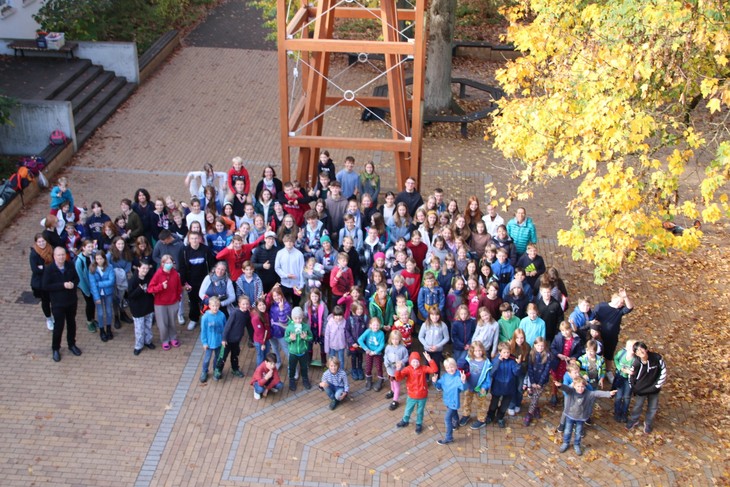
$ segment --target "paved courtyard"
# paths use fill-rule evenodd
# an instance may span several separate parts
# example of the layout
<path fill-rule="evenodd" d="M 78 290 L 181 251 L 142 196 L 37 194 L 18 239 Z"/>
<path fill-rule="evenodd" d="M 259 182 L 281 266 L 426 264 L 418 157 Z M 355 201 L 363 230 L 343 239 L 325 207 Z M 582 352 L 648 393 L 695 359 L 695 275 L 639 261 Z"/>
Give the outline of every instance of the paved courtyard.
<path fill-rule="evenodd" d="M 241 361 L 246 379 L 233 378 L 226 369 L 223 381 L 200 384 L 197 380 L 202 354 L 197 332 L 182 331 L 181 349 L 145 351 L 138 357 L 132 355 L 133 328 L 126 324 L 107 344 L 81 326 L 77 338 L 84 355 L 75 358 L 64 347 L 59 365 L 50 361 L 50 338 L 38 305 L 27 302 L 29 287 L 28 249 L 50 202 L 47 193 L 32 203 L 0 237 L 3 253 L 0 333 L 4 337 L 0 366 L 5 372 L 0 387 L 0 484 L 4 486 L 55 485 L 113 486 L 184 485 L 306 485 L 310 486 L 447 485 L 683 485 L 686 478 L 673 467 L 696 463 L 680 445 L 649 439 L 654 456 L 646 456 L 647 441 L 612 422 L 608 401 L 600 404 L 585 441 L 586 455 L 557 454 L 555 427 L 560 411 L 550 408 L 531 428 L 523 428 L 519 416 L 510 420 L 506 429 L 459 430 L 454 444 L 442 448 L 434 441 L 443 435 L 443 406 L 437 393 L 429 399 L 423 435 L 394 428 L 403 410 L 389 411 L 383 393 L 365 392 L 361 381 L 353 383 L 351 400 L 331 413 L 325 395 L 317 391 L 284 392 L 255 402 L 249 383 L 255 356 L 245 347 Z M 280 167 L 275 52 L 203 47 L 185 47 L 180 51 L 101 128 L 65 170 L 77 201 L 85 205 L 99 199 L 112 217 L 118 212 L 118 201 L 144 186 L 154 195 L 187 197 L 183 176 L 209 162 L 222 171 L 233 156 L 242 155 L 254 180 L 268 163 Z M 509 181 L 509 165 L 478 137 L 469 139 L 429 139 L 424 142 L 423 192 L 439 185 L 463 202 L 468 194 L 482 195 L 485 181 Z M 555 230 L 564 222 L 561 199 L 550 187 L 527 208 L 538 221 L 542 253 L 569 277 L 581 272 L 554 243 Z M 716 445 L 712 433 L 660 413 L 658 433 L 673 430 L 687 441 Z M 378 133 L 387 127 L 360 122 L 357 110 L 342 110 L 325 129 L 330 133 Z M 701 458 L 691 476 L 694 484 L 707 485 L 723 473 L 723 463 Z M 354 153 L 358 162 L 375 157 L 387 189 L 393 189 L 394 169 L 387 154 Z M 364 66 L 342 75 L 354 83 L 371 75 Z M 611 289 L 580 289 L 598 301 L 609 296 Z M 686 415 L 696 414 L 695 407 L 687 405 Z M 335 152 L 338 163 L 347 154 Z"/>

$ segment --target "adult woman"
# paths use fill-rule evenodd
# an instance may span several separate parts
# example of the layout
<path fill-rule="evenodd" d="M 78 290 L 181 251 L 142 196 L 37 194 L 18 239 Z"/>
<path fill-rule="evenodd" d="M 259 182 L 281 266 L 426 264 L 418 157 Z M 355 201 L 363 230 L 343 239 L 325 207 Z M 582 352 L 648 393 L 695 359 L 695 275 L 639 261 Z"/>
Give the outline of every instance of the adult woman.
<path fill-rule="evenodd" d="M 115 289 L 115 274 L 108 262 L 106 256 L 103 252 L 97 252 L 89 268 L 89 282 L 91 291 L 96 307 L 96 312 L 99 320 L 100 339 L 104 342 L 114 338 L 111 327 L 112 323 L 113 297 Z"/>
<path fill-rule="evenodd" d="M 182 292 L 182 286 L 179 274 L 174 268 L 172 255 L 166 254 L 161 257 L 161 267 L 156 271 L 149 284 L 147 291 L 154 295 L 154 304 L 156 320 L 160 335 L 163 350 L 170 350 L 171 346 L 177 348 L 181 345 L 177 337 L 176 327 L 178 308 Z"/>
<path fill-rule="evenodd" d="M 236 298 L 234 285 L 228 274 L 227 265 L 225 262 L 219 261 L 215 266 L 212 272 L 204 278 L 199 290 L 199 295 L 201 302 L 204 306 L 208 304 L 208 300 L 214 296 L 220 298 L 220 310 L 228 319 L 229 313 L 229 307 L 234 303 Z"/>
<path fill-rule="evenodd" d="M 50 298 L 49 293 L 43 289 L 42 280 L 45 267 L 53 263 L 53 249 L 42 234 L 40 233 L 35 235 L 35 244 L 30 248 L 29 259 L 32 274 L 30 284 L 34 297 L 41 299 L 41 305 L 43 313 L 45 317 L 48 330 L 52 331 L 54 327 L 53 317 L 51 313 Z"/>
<path fill-rule="evenodd" d="M 149 192 L 143 188 L 139 188 L 136 192 L 134 198 L 134 202 L 131 209 L 139 216 L 143 226 L 145 235 L 149 238 L 151 237 L 152 220 L 152 214 L 154 209 L 150 201 L 151 199 Z"/>
<path fill-rule="evenodd" d="M 204 188 L 207 186 L 213 186 L 216 190 L 220 205 L 223 203 L 227 190 L 227 173 L 214 171 L 212 164 L 205 163 L 202 171 L 192 171 L 187 174 L 185 181 L 185 185 L 189 186 L 189 189 L 191 197 L 196 197 L 201 200 L 204 198 Z"/>
<path fill-rule="evenodd" d="M 269 200 L 275 197 L 275 195 L 283 190 L 282 181 L 276 177 L 276 173 L 273 167 L 269 166 L 266 166 L 263 171 L 262 178 L 258 183 L 256 187 L 254 196 L 257 203 L 261 198 L 264 190 L 268 190 L 269 194 Z"/>
<path fill-rule="evenodd" d="M 52 249 L 58 247 L 65 247 L 64 239 L 60 235 L 58 231 L 58 220 L 56 216 L 49 214 L 45 219 L 44 226 L 45 230 L 41 233 L 43 237 L 51 247 Z"/>

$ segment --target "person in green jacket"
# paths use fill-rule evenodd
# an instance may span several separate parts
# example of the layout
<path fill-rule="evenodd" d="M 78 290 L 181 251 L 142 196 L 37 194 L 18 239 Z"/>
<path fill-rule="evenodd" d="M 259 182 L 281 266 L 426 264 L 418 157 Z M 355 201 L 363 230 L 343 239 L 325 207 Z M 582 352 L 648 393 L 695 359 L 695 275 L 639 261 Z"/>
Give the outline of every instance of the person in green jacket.
<path fill-rule="evenodd" d="M 372 297 L 368 305 L 369 313 L 371 318 L 378 318 L 381 324 L 381 328 L 388 332 L 393 324 L 394 308 L 393 303 L 388 293 L 387 287 L 385 283 L 379 283 L 376 288 L 376 292 Z"/>
<path fill-rule="evenodd" d="M 308 390 L 312 388 L 308 375 L 309 355 L 308 351 L 310 342 L 314 339 L 311 329 L 308 324 L 304 322 L 304 313 L 301 307 L 295 307 L 291 313 L 291 317 L 285 330 L 284 336 L 289 348 L 289 389 L 294 392 L 297 386 L 295 376 L 298 364 L 300 367 L 302 381 L 304 388 Z"/>

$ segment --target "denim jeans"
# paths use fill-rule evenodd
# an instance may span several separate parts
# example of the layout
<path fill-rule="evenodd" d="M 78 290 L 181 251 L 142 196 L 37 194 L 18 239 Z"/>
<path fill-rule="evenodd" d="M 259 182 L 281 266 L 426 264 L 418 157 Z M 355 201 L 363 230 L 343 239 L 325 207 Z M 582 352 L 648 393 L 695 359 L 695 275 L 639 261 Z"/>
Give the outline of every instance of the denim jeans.
<path fill-rule="evenodd" d="M 267 390 L 267 387 L 262 386 L 256 381 L 253 385 L 254 389 L 257 394 L 263 394 L 264 391 Z M 270 389 L 272 389 L 277 391 L 281 391 L 283 388 L 284 384 L 280 381 L 275 385 Z"/>
<path fill-rule="evenodd" d="M 586 421 L 574 420 L 566 416 L 565 419 L 565 428 L 563 436 L 563 444 L 570 444 L 571 436 L 573 432 L 573 428 L 575 427 L 575 432 L 574 447 L 580 447 L 583 428 Z"/>
<path fill-rule="evenodd" d="M 345 365 L 345 349 L 330 349 L 329 352 L 329 357 L 337 356 L 340 362 L 342 368 L 344 369 Z"/>
<path fill-rule="evenodd" d="M 466 359 L 468 351 L 466 350 L 458 350 L 454 349 L 453 352 L 453 357 L 457 362 L 462 359 Z"/>
<path fill-rule="evenodd" d="M 459 418 L 458 411 L 459 410 L 447 408 L 446 411 L 444 420 L 446 429 L 445 441 L 453 441 L 453 428 L 454 422 L 458 421 Z"/>
<path fill-rule="evenodd" d="M 100 296 L 100 302 L 96 304 L 96 312 L 99 322 L 99 326 L 111 326 L 112 322 L 113 312 L 113 295 L 106 295 L 104 296 Z"/>
<path fill-rule="evenodd" d="M 635 397 L 634 406 L 631 412 L 631 416 L 629 420 L 629 423 L 638 422 L 645 403 L 648 401 L 648 405 L 645 420 L 645 424 L 652 429 L 655 416 L 658 410 L 659 392 L 645 396 L 637 395 Z"/>
<path fill-rule="evenodd" d="M 335 387 L 330 384 L 326 384 L 324 389 L 330 399 L 335 399 L 340 402 L 344 397 L 345 392 L 344 388 L 340 387 Z"/>
<path fill-rule="evenodd" d="M 628 413 L 631 396 L 630 384 L 628 379 L 616 374 L 613 384 L 613 388 L 617 391 L 614 402 L 614 415 L 621 418 L 625 418 Z"/>
<path fill-rule="evenodd" d="M 282 363 L 283 353 L 281 349 L 281 342 L 277 338 L 273 338 L 268 341 L 268 349 L 276 355 L 277 359 L 277 368 L 281 367 Z"/>
<path fill-rule="evenodd" d="M 254 346 L 256 353 L 256 366 L 260 365 L 265 359 L 266 354 L 268 354 L 271 350 L 270 342 L 267 339 L 264 350 L 261 349 L 262 344 L 254 341 Z"/>
<path fill-rule="evenodd" d="M 215 357 L 217 359 L 218 354 L 220 351 L 220 347 L 214 348 L 208 347 L 205 351 L 202 363 L 201 372 L 208 372 L 211 358 Z"/>

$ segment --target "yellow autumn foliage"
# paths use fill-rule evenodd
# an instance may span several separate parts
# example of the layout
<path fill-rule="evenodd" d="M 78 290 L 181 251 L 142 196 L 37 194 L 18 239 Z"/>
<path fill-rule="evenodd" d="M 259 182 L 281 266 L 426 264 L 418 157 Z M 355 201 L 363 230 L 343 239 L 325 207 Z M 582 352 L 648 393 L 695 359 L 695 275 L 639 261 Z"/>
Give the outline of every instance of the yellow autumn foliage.
<path fill-rule="evenodd" d="M 674 249 L 690 252 L 701 243 L 702 232 L 691 227 L 680 238 L 661 228 L 664 221 L 674 220 L 689 228 L 696 217 L 710 223 L 730 216 L 726 187 L 730 178 L 730 84 L 728 62 L 730 51 L 730 2 L 723 0 L 576 2 L 560 0 L 520 0 L 516 6 L 503 10 L 510 22 L 507 38 L 526 55 L 508 63 L 496 76 L 508 96 L 500 102 L 500 110 L 487 137 L 507 156 L 520 164 L 519 183 L 508 186 L 499 201 L 506 203 L 527 197 L 531 186 L 562 177 L 577 179 L 581 184 L 566 209 L 573 222 L 572 228 L 559 230 L 558 241 L 572 249 L 573 258 L 594 263 L 597 283 L 633 260 L 639 250 L 654 254 Z M 700 188 L 698 193 L 682 195 L 682 184 Z M 688 183 L 690 170 L 699 175 L 695 183 Z"/>

